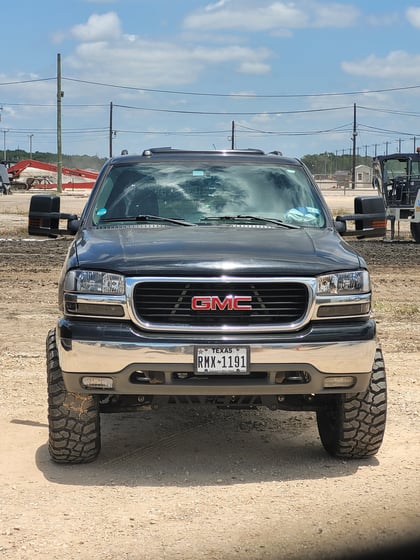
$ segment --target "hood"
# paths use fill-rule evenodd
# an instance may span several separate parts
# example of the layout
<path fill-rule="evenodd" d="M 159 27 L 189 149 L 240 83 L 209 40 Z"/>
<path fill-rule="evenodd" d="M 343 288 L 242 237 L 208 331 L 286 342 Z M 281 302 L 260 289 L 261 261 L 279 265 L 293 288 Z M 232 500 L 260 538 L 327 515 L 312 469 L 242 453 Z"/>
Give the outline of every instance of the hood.
<path fill-rule="evenodd" d="M 232 276 L 277 275 L 313 275 L 332 271 L 353 269 L 366 266 L 358 253 L 345 243 L 335 230 L 268 228 L 242 226 L 152 227 L 137 226 L 115 227 L 81 230 L 74 241 L 68 261 L 68 268 L 98 269 L 119 272 L 128 276 L 145 275 L 187 276 L 191 275 L 216 276 L 223 274 Z"/>

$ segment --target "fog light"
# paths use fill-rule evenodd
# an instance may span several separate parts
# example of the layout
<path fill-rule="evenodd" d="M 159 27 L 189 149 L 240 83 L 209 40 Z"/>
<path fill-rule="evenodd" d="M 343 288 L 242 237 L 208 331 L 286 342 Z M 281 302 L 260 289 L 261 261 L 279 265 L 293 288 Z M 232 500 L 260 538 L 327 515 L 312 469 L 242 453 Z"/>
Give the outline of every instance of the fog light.
<path fill-rule="evenodd" d="M 81 380 L 83 387 L 87 389 L 113 389 L 113 379 L 109 377 L 83 376 Z"/>
<path fill-rule="evenodd" d="M 356 379 L 352 376 L 329 376 L 324 379 L 324 388 L 349 388 L 355 385 Z"/>

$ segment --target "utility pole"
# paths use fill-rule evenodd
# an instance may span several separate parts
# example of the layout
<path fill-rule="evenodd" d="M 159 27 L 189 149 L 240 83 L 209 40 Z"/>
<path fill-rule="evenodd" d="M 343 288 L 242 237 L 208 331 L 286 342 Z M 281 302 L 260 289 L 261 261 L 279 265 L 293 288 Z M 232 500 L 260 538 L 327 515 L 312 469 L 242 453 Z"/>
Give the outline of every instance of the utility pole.
<path fill-rule="evenodd" d="M 5 163 L 7 161 L 7 157 L 6 140 L 6 135 L 9 130 L 7 129 L 3 129 L 3 159 Z"/>
<path fill-rule="evenodd" d="M 3 159 L 6 164 L 6 133 L 7 131 L 3 129 L 4 139 L 4 148 Z M 3 111 L 3 106 L 1 106 L 0 109 L 0 123 L 1 121 L 1 111 Z"/>
<path fill-rule="evenodd" d="M 32 134 L 27 135 L 29 136 L 29 149 L 30 155 L 29 159 L 32 159 L 32 139 L 34 135 Z"/>
<path fill-rule="evenodd" d="M 62 128 L 61 124 L 62 118 L 61 111 L 62 97 L 65 95 L 61 88 L 61 56 L 58 52 L 57 57 L 57 192 L 61 194 L 62 192 Z"/>
<path fill-rule="evenodd" d="M 234 150 L 235 148 L 235 123 L 236 122 L 232 121 L 232 125 L 231 142 L 231 149 Z"/>
<path fill-rule="evenodd" d="M 351 179 L 352 189 L 355 189 L 356 181 L 356 170 L 355 172 L 356 164 L 356 141 L 357 133 L 356 110 L 356 103 L 354 103 L 353 125 L 352 146 L 352 170 Z"/>
<path fill-rule="evenodd" d="M 112 158 L 113 152 L 113 104 L 114 103 L 110 102 L 109 124 L 109 158 Z"/>

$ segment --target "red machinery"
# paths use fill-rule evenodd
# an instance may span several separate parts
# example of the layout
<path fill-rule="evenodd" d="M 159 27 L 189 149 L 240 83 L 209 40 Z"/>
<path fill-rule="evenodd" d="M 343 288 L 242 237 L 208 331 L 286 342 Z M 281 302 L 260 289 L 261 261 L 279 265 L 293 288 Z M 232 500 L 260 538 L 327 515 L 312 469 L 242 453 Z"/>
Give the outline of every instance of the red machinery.
<path fill-rule="evenodd" d="M 22 160 L 7 169 L 9 174 L 11 187 L 19 188 L 28 190 L 32 187 L 40 189 L 53 189 L 57 188 L 57 165 L 38 161 L 36 160 L 29 159 Z M 62 189 L 91 189 L 98 175 L 98 171 L 91 171 L 73 168 L 62 167 Z"/>

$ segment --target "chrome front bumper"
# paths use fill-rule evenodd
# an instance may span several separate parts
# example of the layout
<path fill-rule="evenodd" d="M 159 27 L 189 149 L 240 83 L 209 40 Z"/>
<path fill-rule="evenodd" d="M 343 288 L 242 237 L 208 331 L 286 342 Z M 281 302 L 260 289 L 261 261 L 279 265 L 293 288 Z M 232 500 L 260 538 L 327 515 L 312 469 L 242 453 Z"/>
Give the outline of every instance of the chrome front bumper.
<path fill-rule="evenodd" d="M 376 339 L 335 342 L 250 342 L 206 341 L 211 345 L 246 344 L 250 349 L 250 372 L 267 372 L 266 378 L 262 380 L 241 376 L 236 379 L 232 375 L 224 379 L 200 376 L 183 380 L 173 378 L 175 373 L 194 373 L 194 347 L 206 344 L 202 342 L 184 344 L 180 342 L 154 341 L 146 338 L 142 343 L 120 340 L 78 340 L 60 337 L 60 329 L 57 329 L 57 343 L 60 363 L 66 388 L 72 392 L 84 392 L 82 377 L 89 375 L 111 377 L 113 381 L 112 393 L 120 394 L 163 395 L 218 395 L 317 394 L 327 392 L 350 392 L 323 387 L 328 376 L 355 376 L 351 392 L 361 392 L 367 389 L 377 344 Z M 310 382 L 296 385 L 290 384 L 283 385 L 276 382 L 276 376 L 279 372 L 302 371 L 309 373 Z M 160 372 L 164 381 L 160 383 L 132 383 L 132 375 L 139 371 Z M 96 391 L 86 390 L 91 393 Z"/>

